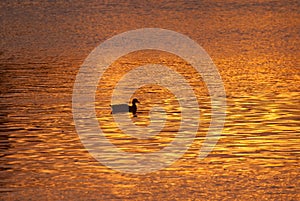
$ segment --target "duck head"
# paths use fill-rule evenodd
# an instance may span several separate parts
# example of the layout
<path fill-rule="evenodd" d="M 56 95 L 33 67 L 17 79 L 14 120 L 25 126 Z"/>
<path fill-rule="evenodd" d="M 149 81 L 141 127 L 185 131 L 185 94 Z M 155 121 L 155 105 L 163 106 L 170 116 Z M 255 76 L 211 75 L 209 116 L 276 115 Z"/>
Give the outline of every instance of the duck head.
<path fill-rule="evenodd" d="M 132 100 L 132 104 L 139 103 L 141 102 L 137 101 L 139 100 L 135 98 Z"/>

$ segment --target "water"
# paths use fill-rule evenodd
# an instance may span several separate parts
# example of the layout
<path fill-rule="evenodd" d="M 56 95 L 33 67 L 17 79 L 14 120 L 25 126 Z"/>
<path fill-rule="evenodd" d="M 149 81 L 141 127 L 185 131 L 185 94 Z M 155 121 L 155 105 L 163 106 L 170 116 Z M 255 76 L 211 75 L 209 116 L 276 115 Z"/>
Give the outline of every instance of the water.
<path fill-rule="evenodd" d="M 30 1 L 1 1 L 1 50 L 0 54 L 1 94 L 0 105 L 1 109 L 0 160 L 0 196 L 1 200 L 184 200 L 300 200 L 299 189 L 300 124 L 299 97 L 300 71 L 296 61 L 299 56 L 299 35 L 297 29 L 299 25 L 299 3 L 295 1 L 266 1 L 201 1 L 189 2 L 179 1 L 157 2 L 135 1 L 105 2 L 99 3 L 95 1 L 54 2 Z M 208 92 L 203 81 L 179 58 L 164 52 L 154 51 L 142 51 L 122 57 L 109 69 L 99 83 L 96 95 L 96 112 L 98 120 L 110 141 L 124 151 L 145 153 L 157 151 L 168 145 L 174 139 L 179 126 L 181 113 L 178 102 L 170 92 L 158 86 L 146 86 L 137 91 L 135 95 L 142 102 L 139 106 L 140 114 L 134 120 L 136 125 L 145 126 L 149 124 L 149 110 L 155 104 L 165 107 L 168 117 L 164 131 L 152 139 L 138 140 L 121 133 L 110 114 L 109 108 L 110 94 L 116 82 L 128 70 L 136 66 L 152 62 L 166 64 L 184 76 L 194 88 L 200 107 L 200 126 L 195 140 L 184 156 L 170 166 L 159 171 L 143 175 L 135 175 L 117 172 L 102 165 L 92 157 L 82 144 L 76 132 L 72 116 L 72 91 L 76 75 L 85 58 L 97 45 L 116 34 L 143 27 L 157 27 L 173 30 L 189 36 L 200 44 L 209 54 L 220 71 L 226 89 L 227 101 L 227 117 L 221 138 L 211 154 L 201 161 L 197 156 L 210 122 L 210 108 Z"/>

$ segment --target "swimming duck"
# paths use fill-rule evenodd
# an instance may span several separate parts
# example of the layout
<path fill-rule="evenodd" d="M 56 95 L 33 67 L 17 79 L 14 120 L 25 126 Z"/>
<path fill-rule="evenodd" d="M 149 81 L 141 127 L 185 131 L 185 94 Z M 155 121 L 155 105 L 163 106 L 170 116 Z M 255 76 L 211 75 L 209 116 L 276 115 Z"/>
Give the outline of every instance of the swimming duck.
<path fill-rule="evenodd" d="M 128 104 L 123 104 L 111 105 L 112 111 L 113 114 L 118 113 L 131 112 L 136 118 L 137 107 L 136 103 L 141 103 L 137 100 L 139 99 L 134 98 L 132 101 L 132 106 L 126 105 Z"/>

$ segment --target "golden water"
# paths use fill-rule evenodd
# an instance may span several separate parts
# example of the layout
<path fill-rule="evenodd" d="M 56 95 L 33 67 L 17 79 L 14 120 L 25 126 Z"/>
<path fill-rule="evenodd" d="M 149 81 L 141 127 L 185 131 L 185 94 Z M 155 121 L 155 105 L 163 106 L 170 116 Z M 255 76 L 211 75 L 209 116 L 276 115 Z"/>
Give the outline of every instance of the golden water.
<path fill-rule="evenodd" d="M 52 2 L 32 1 L 1 1 L 1 48 L 0 57 L 1 93 L 0 106 L 1 110 L 0 159 L 0 200 L 299 200 L 300 114 L 299 107 L 300 87 L 299 48 L 299 3 L 295 1 L 264 1 L 197 1 L 193 2 L 175 1 L 162 2 L 158 1 L 105 2 L 101 3 L 94 1 Z M 151 152 L 159 150 L 168 145 L 176 135 L 180 121 L 180 107 L 174 96 L 168 91 L 158 86 L 146 86 L 139 89 L 135 95 L 141 101 L 138 118 L 133 119 L 136 125 L 145 126 L 149 124 L 149 110 L 153 104 L 159 104 L 166 109 L 168 117 L 165 128 L 159 135 L 147 140 L 132 139 L 121 132 L 114 122 L 109 110 L 110 96 L 114 85 L 126 71 L 143 64 L 152 63 L 164 64 L 182 74 L 194 88 L 200 106 L 201 116 L 197 137 L 188 151 L 176 162 L 163 170 L 143 175 L 134 175 L 117 172 L 102 165 L 91 156 L 81 143 L 75 129 L 72 117 L 72 93 L 74 81 L 81 64 L 94 47 L 116 34 L 143 27 L 157 27 L 173 30 L 187 35 L 198 43 L 207 51 L 218 68 L 225 86 L 227 98 L 226 120 L 222 135 L 214 150 L 204 160 L 197 157 L 210 122 L 210 101 L 206 87 L 199 76 L 180 58 L 164 52 L 154 51 L 140 51 L 122 57 L 111 66 L 99 83 L 96 95 L 96 111 L 99 123 L 113 144 L 128 152 Z"/>

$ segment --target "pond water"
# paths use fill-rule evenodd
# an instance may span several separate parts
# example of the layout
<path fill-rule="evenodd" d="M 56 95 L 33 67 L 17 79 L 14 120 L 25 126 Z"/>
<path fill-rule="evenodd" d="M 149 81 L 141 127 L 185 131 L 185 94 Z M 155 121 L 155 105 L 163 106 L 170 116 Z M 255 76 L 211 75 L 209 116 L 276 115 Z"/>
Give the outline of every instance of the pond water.
<path fill-rule="evenodd" d="M 12 1 L 1 1 L 1 33 L 0 71 L 1 77 L 0 122 L 0 200 L 299 200 L 300 120 L 299 102 L 300 70 L 297 60 L 299 56 L 299 2 L 295 1 L 188 1 L 103 1 Z M 226 93 L 226 119 L 221 137 L 211 153 L 204 159 L 198 158 L 200 148 L 207 133 L 211 119 L 210 97 L 204 82 L 191 66 L 182 59 L 169 53 L 155 50 L 146 50 L 131 53 L 120 58 L 109 67 L 99 82 L 95 98 L 95 110 L 99 124 L 108 139 L 121 150 L 130 153 L 149 153 L 161 150 L 174 140 L 179 128 L 181 119 L 181 108 L 176 98 L 169 90 L 157 85 L 146 85 L 138 89 L 134 94 L 139 100 L 137 117 L 128 116 L 138 127 L 142 128 L 150 124 L 149 112 L 154 105 L 158 105 L 165 109 L 167 118 L 164 128 L 159 134 L 148 139 L 137 139 L 123 133 L 119 128 L 110 112 L 111 96 L 114 87 L 124 74 L 135 67 L 151 63 L 162 64 L 168 66 L 183 76 L 193 88 L 199 104 L 200 120 L 198 131 L 194 140 L 185 154 L 172 164 L 160 170 L 145 174 L 134 174 L 119 172 L 100 163 L 85 149 L 76 131 L 72 113 L 72 97 L 73 87 L 79 68 L 92 50 L 107 39 L 122 32 L 145 27 L 156 27 L 172 30 L 186 35 L 201 45 L 208 53 L 217 67 L 222 78 Z"/>

